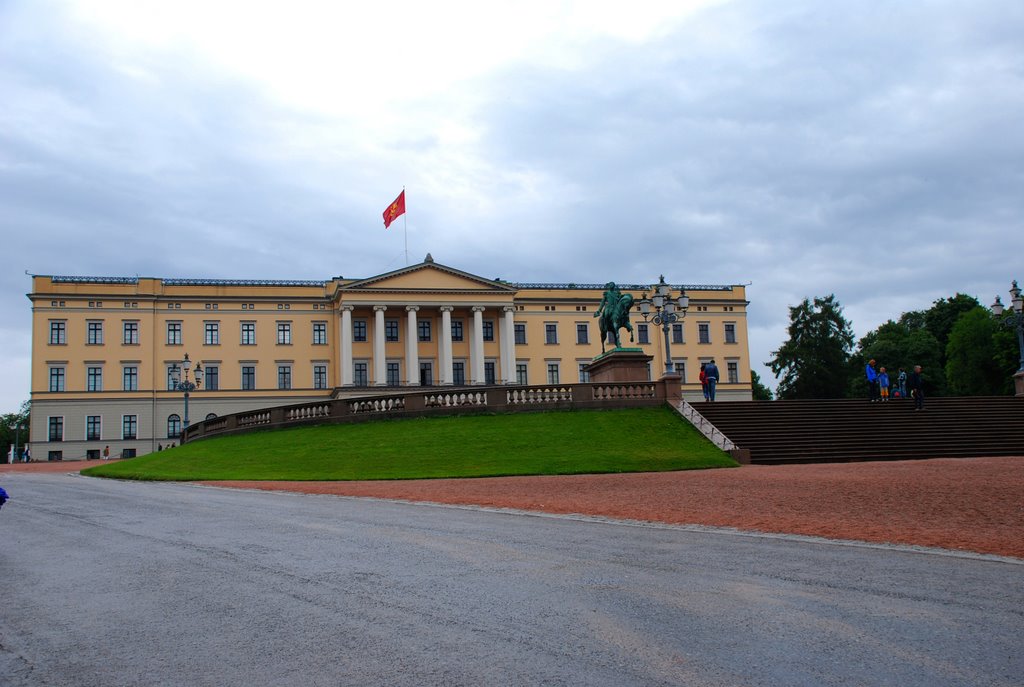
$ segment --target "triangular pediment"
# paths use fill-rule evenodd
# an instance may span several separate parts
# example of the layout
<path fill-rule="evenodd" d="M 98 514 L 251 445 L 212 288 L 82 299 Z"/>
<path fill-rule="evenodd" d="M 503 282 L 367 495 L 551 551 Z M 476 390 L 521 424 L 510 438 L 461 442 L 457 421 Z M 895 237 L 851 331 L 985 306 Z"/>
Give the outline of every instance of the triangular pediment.
<path fill-rule="evenodd" d="M 504 283 L 487 279 L 430 261 L 417 264 L 373 277 L 355 281 L 340 287 L 340 291 L 349 292 L 385 291 L 450 292 L 483 291 L 498 292 L 515 292 L 516 288 Z"/>

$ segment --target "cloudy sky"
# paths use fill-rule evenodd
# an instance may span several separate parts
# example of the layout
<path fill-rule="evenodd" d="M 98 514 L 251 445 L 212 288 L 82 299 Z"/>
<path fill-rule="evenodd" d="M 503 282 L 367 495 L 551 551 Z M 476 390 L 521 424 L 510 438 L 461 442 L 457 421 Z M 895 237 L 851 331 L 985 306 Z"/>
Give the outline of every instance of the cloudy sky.
<path fill-rule="evenodd" d="M 29 395 L 30 273 L 105 276 L 313 279 L 368 276 L 405 265 L 402 221 L 384 231 L 380 212 L 406 186 L 409 256 L 416 263 L 429 251 L 437 261 L 482 276 L 516 281 L 651 282 L 661 274 L 674 283 L 749 284 L 751 357 L 764 379 L 775 381 L 761 364 L 785 340 L 789 305 L 835 292 L 859 336 L 890 318 L 961 290 L 988 302 L 1024 276 L 1020 258 L 1024 200 L 1024 4 L 1017 0 L 838 2 L 818 0 L 585 2 L 581 1 L 289 2 L 0 0 L 0 226 L 4 248 L 0 281 L 0 412 L 11 412 Z"/>

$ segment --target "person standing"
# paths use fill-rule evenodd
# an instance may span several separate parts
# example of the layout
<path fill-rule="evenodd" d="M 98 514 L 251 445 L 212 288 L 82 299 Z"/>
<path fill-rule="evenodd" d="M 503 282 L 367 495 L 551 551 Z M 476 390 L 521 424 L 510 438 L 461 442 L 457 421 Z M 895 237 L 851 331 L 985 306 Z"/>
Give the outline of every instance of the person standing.
<path fill-rule="evenodd" d="M 903 399 L 907 398 L 908 389 L 907 386 L 907 382 L 908 376 L 904 368 L 900 367 L 897 379 L 897 386 L 900 398 Z"/>
<path fill-rule="evenodd" d="M 103 460 L 108 460 L 110 455 L 110 452 L 109 445 L 108 445 L 104 447 L 103 452 Z"/>
<path fill-rule="evenodd" d="M 876 360 L 872 359 L 866 364 L 865 373 L 868 385 L 869 401 L 872 402 L 876 402 L 879 397 L 879 389 L 878 376 L 875 367 Z"/>
<path fill-rule="evenodd" d="M 702 389 L 703 396 L 705 401 L 709 401 L 709 395 L 707 379 L 706 372 L 706 363 L 701 363 L 699 375 L 699 379 Z"/>
<path fill-rule="evenodd" d="M 716 391 L 716 387 L 719 380 L 719 371 L 713 358 L 706 365 L 705 370 L 705 374 L 707 382 L 707 387 L 708 399 L 711 403 L 715 401 Z"/>
<path fill-rule="evenodd" d="M 878 381 L 880 392 L 881 401 L 886 403 L 889 399 L 890 385 L 890 381 L 885 367 L 881 367 L 878 376 Z"/>
<path fill-rule="evenodd" d="M 915 411 L 919 411 L 924 409 L 924 381 L 922 373 L 922 367 L 919 365 L 915 365 L 908 381 L 908 386 L 911 394 L 915 400 Z"/>

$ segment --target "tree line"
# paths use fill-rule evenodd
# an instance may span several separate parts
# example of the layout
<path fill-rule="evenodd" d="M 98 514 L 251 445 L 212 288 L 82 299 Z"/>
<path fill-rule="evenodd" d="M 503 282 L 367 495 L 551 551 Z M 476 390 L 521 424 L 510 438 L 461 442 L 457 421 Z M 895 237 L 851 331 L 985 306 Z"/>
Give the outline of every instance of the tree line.
<path fill-rule="evenodd" d="M 1018 348 L 1015 334 L 973 296 L 957 293 L 951 297 L 937 299 L 929 309 L 903 313 L 897 320 L 890 319 L 855 343 L 852 328 L 835 296 L 808 298 L 790 310 L 788 338 L 766 363 L 779 381 L 776 394 L 779 399 L 848 398 L 867 398 L 865 370 L 868 361 L 874 359 L 879 367 L 885 367 L 893 380 L 901 367 L 909 373 L 915 365 L 921 365 L 930 396 L 1008 395 L 1013 393 L 1012 377 L 1018 366 Z"/>

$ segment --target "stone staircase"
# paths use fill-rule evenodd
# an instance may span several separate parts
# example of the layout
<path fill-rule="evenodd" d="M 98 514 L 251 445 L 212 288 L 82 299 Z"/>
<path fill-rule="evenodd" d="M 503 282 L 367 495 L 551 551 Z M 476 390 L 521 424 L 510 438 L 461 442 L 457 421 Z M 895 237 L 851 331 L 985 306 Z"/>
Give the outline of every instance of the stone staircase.
<path fill-rule="evenodd" d="M 956 398 L 929 398 L 923 411 L 915 411 L 913 401 L 907 400 L 871 403 L 866 400 L 830 400 L 691 403 L 696 410 L 739 448 L 749 450 L 752 464 L 770 464 L 920 459 L 946 457 L 1024 456 L 1024 397 L 960 397 Z"/>

